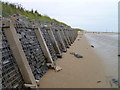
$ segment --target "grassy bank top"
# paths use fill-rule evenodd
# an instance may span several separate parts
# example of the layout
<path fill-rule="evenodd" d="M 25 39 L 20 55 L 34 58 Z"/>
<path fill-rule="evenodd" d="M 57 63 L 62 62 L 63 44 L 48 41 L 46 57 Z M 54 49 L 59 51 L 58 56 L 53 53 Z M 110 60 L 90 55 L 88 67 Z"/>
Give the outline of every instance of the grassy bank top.
<path fill-rule="evenodd" d="M 2 16 L 5 17 L 9 17 L 13 15 L 14 14 L 20 14 L 24 16 L 29 17 L 31 19 L 35 19 L 36 20 L 40 19 L 41 23 L 43 23 L 43 25 L 46 21 L 50 23 L 52 22 L 64 25 L 65 26 L 70 27 L 70 26 L 62 22 L 58 21 L 55 19 L 53 19 L 46 15 L 41 15 L 40 12 L 39 14 L 37 10 L 33 11 L 33 8 L 31 11 L 27 10 L 26 9 L 21 6 L 23 5 L 17 4 L 18 5 L 6 2 L 1 2 L 2 4 Z M 73 29 L 76 30 L 81 31 L 81 29 Z"/>

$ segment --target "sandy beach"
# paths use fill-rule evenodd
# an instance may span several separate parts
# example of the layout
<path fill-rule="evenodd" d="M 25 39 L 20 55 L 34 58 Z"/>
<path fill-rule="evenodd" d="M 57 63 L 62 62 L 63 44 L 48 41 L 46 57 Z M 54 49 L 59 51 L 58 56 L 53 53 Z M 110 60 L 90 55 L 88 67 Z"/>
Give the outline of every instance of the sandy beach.
<path fill-rule="evenodd" d="M 56 61 L 56 65 L 62 67 L 62 70 L 58 72 L 56 72 L 53 70 L 52 69 L 47 71 L 47 72 L 40 80 L 40 88 L 111 88 L 111 86 L 108 78 L 106 78 L 106 68 L 102 58 L 96 53 L 95 48 L 92 48 L 90 42 L 89 44 L 88 40 L 85 35 L 83 35 L 79 34 L 76 40 L 73 45 L 69 48 L 68 49 L 66 53 L 63 53 L 63 58 L 60 59 L 60 58 Z M 83 56 L 83 58 L 77 58 L 73 55 L 70 54 L 70 52 L 74 52 Z"/>

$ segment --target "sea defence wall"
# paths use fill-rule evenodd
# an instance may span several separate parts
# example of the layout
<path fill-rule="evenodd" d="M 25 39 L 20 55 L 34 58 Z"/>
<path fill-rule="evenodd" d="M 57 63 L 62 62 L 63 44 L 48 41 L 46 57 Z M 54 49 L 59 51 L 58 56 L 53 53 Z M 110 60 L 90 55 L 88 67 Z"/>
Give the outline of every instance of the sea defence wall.
<path fill-rule="evenodd" d="M 41 24 L 41 23 L 38 19 L 38 21 L 33 20 L 29 20 L 27 17 L 19 15 L 14 15 L 10 18 L 4 18 L 2 21 L 2 33 L 1 31 L 2 39 L 2 43 L 0 48 L 2 56 L 2 88 L 23 88 L 24 85 L 28 87 L 35 88 L 39 87 L 38 86 L 37 82 L 41 80 L 40 79 L 46 72 L 50 67 L 55 68 L 55 62 L 57 59 L 58 58 L 62 58 L 62 54 L 63 52 L 67 52 L 67 48 L 71 48 L 70 47 L 74 42 L 77 36 L 77 31 L 73 30 L 72 29 L 72 28 L 61 25 L 54 23 L 50 23 L 46 22 L 45 24 Z"/>

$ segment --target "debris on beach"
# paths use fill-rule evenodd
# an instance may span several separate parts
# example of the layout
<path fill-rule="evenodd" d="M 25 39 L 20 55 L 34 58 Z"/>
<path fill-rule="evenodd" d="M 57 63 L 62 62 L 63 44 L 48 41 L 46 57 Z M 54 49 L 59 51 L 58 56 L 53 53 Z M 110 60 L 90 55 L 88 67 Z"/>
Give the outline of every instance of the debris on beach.
<path fill-rule="evenodd" d="M 112 80 L 112 83 L 116 84 L 118 87 L 118 79 L 117 81 L 114 77 Z"/>
<path fill-rule="evenodd" d="M 118 55 L 119 57 L 120 55 L 120 54 Z"/>
<path fill-rule="evenodd" d="M 115 77 L 111 76 L 107 76 L 107 79 L 111 87 L 112 88 L 116 88 L 120 87 L 119 84 L 118 78 L 117 80 Z"/>
<path fill-rule="evenodd" d="M 75 57 L 79 58 L 83 58 L 84 57 L 79 54 L 74 54 Z"/>
<path fill-rule="evenodd" d="M 70 52 L 70 54 L 71 54 L 78 58 L 83 58 L 83 56 L 79 54 L 75 54 L 74 52 Z"/>
<path fill-rule="evenodd" d="M 80 40 L 79 38 L 78 41 Z"/>
<path fill-rule="evenodd" d="M 95 46 L 91 45 L 92 48 L 95 48 L 93 47 Z"/>
<path fill-rule="evenodd" d="M 55 65 L 51 64 L 52 63 L 47 63 L 47 67 L 50 69 L 55 69 Z"/>
<path fill-rule="evenodd" d="M 70 52 L 70 54 L 75 55 L 75 53 L 74 52 Z"/>
<path fill-rule="evenodd" d="M 40 86 L 40 84 L 39 80 L 35 80 L 37 85 Z"/>
<path fill-rule="evenodd" d="M 97 81 L 97 83 L 100 83 L 102 81 Z"/>
<path fill-rule="evenodd" d="M 32 84 L 24 84 L 24 87 L 27 88 L 31 89 L 32 88 L 36 88 L 36 86 Z"/>
<path fill-rule="evenodd" d="M 112 88 L 116 88 L 119 87 L 119 83 L 117 79 L 113 78 L 109 80 L 110 85 Z"/>
<path fill-rule="evenodd" d="M 56 66 L 55 69 L 56 72 L 58 72 L 62 70 L 63 69 L 59 66 Z"/>
<path fill-rule="evenodd" d="M 56 73 L 57 72 L 58 72 L 62 70 L 63 69 L 59 66 L 56 66 L 56 64 L 52 65 L 52 64 L 47 63 L 48 68 L 50 69 L 54 69 Z"/>

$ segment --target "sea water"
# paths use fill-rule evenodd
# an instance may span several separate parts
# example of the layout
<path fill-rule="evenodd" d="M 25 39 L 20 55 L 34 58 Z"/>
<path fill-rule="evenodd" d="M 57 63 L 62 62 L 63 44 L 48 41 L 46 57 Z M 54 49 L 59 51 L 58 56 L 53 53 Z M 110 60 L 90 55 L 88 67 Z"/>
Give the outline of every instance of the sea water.
<path fill-rule="evenodd" d="M 118 52 L 120 55 L 120 50 L 118 49 L 120 46 L 120 41 L 119 43 L 120 39 L 120 35 L 116 34 L 112 34 L 108 33 L 110 34 L 104 33 L 97 34 L 95 33 L 89 33 L 85 34 L 85 35 L 88 40 L 90 44 L 94 46 L 94 48 L 93 48 L 96 52 L 102 59 L 101 59 L 103 62 L 105 67 L 106 77 L 106 78 L 111 77 L 109 78 L 114 78 L 118 79 Z"/>

